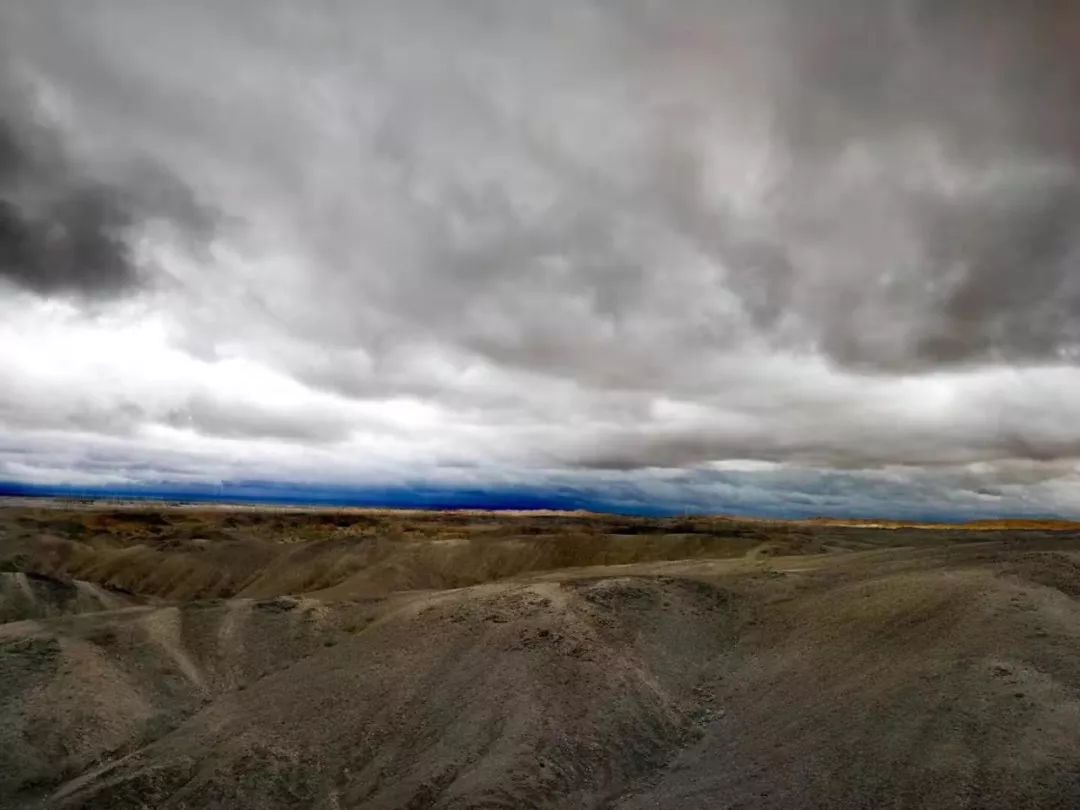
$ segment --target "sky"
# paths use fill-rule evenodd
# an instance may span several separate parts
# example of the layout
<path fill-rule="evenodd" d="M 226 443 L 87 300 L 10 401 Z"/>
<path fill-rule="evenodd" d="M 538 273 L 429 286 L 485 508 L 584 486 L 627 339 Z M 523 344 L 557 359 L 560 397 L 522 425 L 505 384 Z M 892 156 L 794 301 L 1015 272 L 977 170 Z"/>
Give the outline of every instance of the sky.
<path fill-rule="evenodd" d="M 895 517 L 1080 516 L 1080 4 L 1067 0 L 463 0 L 310 0 L 144 0 L 0 0 L 0 482 L 31 487 L 223 491 L 230 486 L 292 487 L 308 492 L 485 492 L 626 510 Z"/>

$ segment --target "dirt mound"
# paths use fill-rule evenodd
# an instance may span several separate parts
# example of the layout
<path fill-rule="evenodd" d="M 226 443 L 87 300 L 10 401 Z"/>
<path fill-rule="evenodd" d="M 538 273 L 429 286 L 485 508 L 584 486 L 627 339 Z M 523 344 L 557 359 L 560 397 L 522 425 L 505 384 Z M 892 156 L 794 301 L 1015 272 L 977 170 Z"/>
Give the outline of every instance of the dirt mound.
<path fill-rule="evenodd" d="M 554 794 L 590 805 L 625 790 L 633 780 L 664 765 L 699 729 L 693 688 L 730 645 L 740 621 L 738 605 L 728 594 L 698 583 L 652 578 L 490 586 L 364 608 L 343 605 L 334 610 L 311 600 L 242 601 L 183 610 L 157 609 L 23 628 L 10 625 L 0 640 L 0 659 L 21 689 L 19 714 L 30 719 L 11 736 L 43 724 L 37 752 L 25 746 L 4 772 L 24 774 L 20 783 L 5 786 L 16 794 L 58 787 L 52 801 L 83 807 L 174 806 L 293 806 L 332 799 L 348 806 L 395 807 L 438 801 L 531 806 Z M 80 716 L 44 731 L 44 718 L 78 701 Z M 99 686 L 92 701 L 77 684 L 89 674 Z M 101 758 L 112 760 L 105 768 L 89 768 Z M 248 649 L 262 644 L 263 656 Z"/>
<path fill-rule="evenodd" d="M 476 513 L 324 512 L 183 509 L 173 507 L 148 513 L 144 508 L 63 510 L 51 509 L 0 511 L 0 530 L 12 534 L 11 554 L 18 545 L 18 569 L 62 579 L 77 579 L 146 596 L 177 600 L 247 596 L 258 598 L 291 593 L 323 591 L 328 599 L 378 595 L 401 590 L 463 587 L 540 570 L 694 558 L 731 558 L 746 554 L 767 539 L 790 553 L 815 553 L 821 545 L 799 532 L 778 530 L 767 538 L 758 527 L 727 521 L 655 521 L 607 516 L 554 514 L 485 515 Z"/>
<path fill-rule="evenodd" d="M 6 572 L 0 574 L 0 623 L 114 609 L 140 603 L 133 595 L 106 589 L 92 583 L 78 580 L 67 581 L 36 573 Z"/>
<path fill-rule="evenodd" d="M 363 606 L 342 606 L 332 614 L 321 602 L 283 597 L 270 601 L 241 600 L 192 603 L 181 606 L 142 606 L 0 625 L 0 755 L 0 806 L 7 806 L 4 796 L 36 797 L 104 760 L 119 757 L 164 735 L 214 700 L 225 697 L 317 651 L 349 627 L 362 626 L 368 614 Z"/>
<path fill-rule="evenodd" d="M 610 521 L 592 515 L 491 518 L 483 515 L 337 518 L 306 526 L 294 516 L 220 513 L 216 523 L 166 512 L 162 521 L 103 522 L 81 536 L 59 536 L 56 516 L 35 515 L 21 551 L 48 562 L 48 549 L 78 545 L 93 554 L 207 555 L 225 561 L 232 589 L 256 596 L 126 604 L 115 609 L 33 615 L 0 624 L 0 805 L 4 807 L 161 808 L 784 807 L 1074 807 L 1080 802 L 1080 539 L 1061 533 L 950 533 L 825 526 L 763 536 L 732 523 L 727 537 L 712 523 Z M 78 586 L 7 574 L 3 595 L 36 581 L 42 590 Z M 190 580 L 162 581 L 162 592 L 184 593 Z M 245 570 L 237 548 L 262 548 Z M 109 567 L 109 578 L 137 575 Z"/>

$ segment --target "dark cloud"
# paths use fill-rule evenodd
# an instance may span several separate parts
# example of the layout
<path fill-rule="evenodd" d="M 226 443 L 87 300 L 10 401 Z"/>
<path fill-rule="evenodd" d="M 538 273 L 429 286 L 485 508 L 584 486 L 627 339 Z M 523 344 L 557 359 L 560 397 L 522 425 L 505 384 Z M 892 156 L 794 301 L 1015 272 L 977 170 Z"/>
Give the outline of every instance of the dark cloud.
<path fill-rule="evenodd" d="M 1018 195 L 1003 193 L 957 209 L 930 202 L 925 206 L 938 214 L 927 225 L 927 254 L 944 278 L 939 295 L 931 302 L 936 320 L 913 348 L 919 360 L 928 365 L 975 359 L 993 362 L 1072 359 L 1065 353 L 1080 346 L 1080 237 L 1075 231 L 1080 218 L 1080 178 L 1070 178 L 1064 182 L 1047 184 Z"/>
<path fill-rule="evenodd" d="M 763 293 L 766 300 L 793 307 L 800 333 L 845 365 L 890 371 L 997 362 L 1052 362 L 1073 360 L 1080 346 L 1078 269 L 1080 238 L 1075 228 L 1080 185 L 1080 70 L 1074 56 L 1080 41 L 1080 7 L 1066 1 L 1031 4 L 907 0 L 870 4 L 841 1 L 794 5 L 786 18 L 784 42 L 792 56 L 792 75 L 779 83 L 777 132 L 792 167 L 776 187 L 783 226 L 772 235 L 778 247 L 808 246 L 820 255 L 820 268 L 797 266 L 789 287 Z"/>
<path fill-rule="evenodd" d="M 212 231 L 215 220 L 208 209 L 196 203 L 189 189 L 173 176 L 149 162 L 133 160 L 124 168 L 118 183 L 99 180 L 73 160 L 59 132 L 51 126 L 27 94 L 9 87 L 0 92 L 0 279 L 40 294 L 77 294 L 89 297 L 109 297 L 138 287 L 147 281 L 130 244 L 134 227 L 151 219 L 164 219 L 205 240 Z"/>
<path fill-rule="evenodd" d="M 1080 73 L 1072 54 L 1080 36 L 1080 12 L 1071 0 L 1057 0 L 1023 5 L 1001 0 L 955 0 L 947 4 L 925 0 L 889 0 L 871 5 L 853 0 L 818 0 L 812 3 L 787 3 L 778 28 L 791 71 L 779 81 L 778 134 L 800 158 L 834 157 L 854 142 L 887 140 L 914 131 L 927 130 L 943 140 L 949 152 L 959 159 L 1001 161 L 1003 149 L 1019 159 L 1055 153 L 1076 157 L 1076 113 L 1068 102 L 1075 101 Z"/>
<path fill-rule="evenodd" d="M 153 5 L 131 14 L 97 2 L 85 31 L 55 9 L 23 23 L 46 42 L 34 59 L 62 86 L 101 105 L 84 113 L 97 126 L 120 125 L 186 159 L 186 173 L 205 186 L 220 182 L 188 158 L 193 152 L 229 160 L 222 169 L 262 195 L 251 205 L 302 233 L 312 286 L 312 315 L 264 309 L 320 343 L 371 345 L 391 332 L 458 345 L 506 364 L 617 384 L 674 368 L 671 352 L 726 351 L 748 339 L 769 341 L 780 350 L 823 352 L 842 365 L 883 372 L 986 363 L 1060 361 L 1076 349 L 1070 220 L 1080 152 L 1080 73 L 1073 58 L 1080 25 L 1074 4 L 830 0 L 586 5 L 571 15 L 569 3 L 544 13 L 477 3 L 451 15 L 428 3 L 404 11 L 378 2 L 362 10 L 325 6 L 300 20 L 284 3 L 252 4 L 248 28 L 243 13 L 196 4 L 180 12 Z M 201 55 L 186 80 L 164 56 L 159 27 L 167 21 L 177 40 Z M 77 46 L 114 30 L 146 34 L 114 54 Z M 745 158 L 762 161 L 764 178 L 747 192 L 727 185 Z M 734 295 L 749 323 L 706 304 Z M 675 250 L 700 254 L 711 268 L 689 271 Z M 658 288 L 683 300 L 666 312 Z M 221 71 L 233 62 L 245 66 L 236 79 Z M 492 328 L 498 315 L 513 323 L 512 330 Z M 654 322 L 663 321 L 669 334 L 658 342 Z M 738 197 L 757 195 L 752 211 Z M 373 311 L 352 318 L 358 303 Z"/>
<path fill-rule="evenodd" d="M 64 176 L 60 154 L 33 155 L 17 138 L 10 126 L 0 119 L 0 278 L 40 293 L 77 292 L 97 295 L 114 293 L 135 284 L 137 275 L 124 234 L 132 222 L 117 192 L 106 187 Z"/>

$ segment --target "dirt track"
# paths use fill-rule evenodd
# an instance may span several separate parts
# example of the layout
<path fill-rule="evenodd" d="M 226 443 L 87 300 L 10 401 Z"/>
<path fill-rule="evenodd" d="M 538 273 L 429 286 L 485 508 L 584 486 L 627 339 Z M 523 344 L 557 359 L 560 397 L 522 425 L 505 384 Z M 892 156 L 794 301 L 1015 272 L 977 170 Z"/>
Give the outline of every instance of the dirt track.
<path fill-rule="evenodd" d="M 1080 805 L 1080 537 L 1068 531 L 950 532 L 708 520 L 653 522 L 582 516 L 476 516 L 156 510 L 61 510 L 9 508 L 2 513 L 0 661 L 0 807 L 650 807 L 1071 807 Z"/>

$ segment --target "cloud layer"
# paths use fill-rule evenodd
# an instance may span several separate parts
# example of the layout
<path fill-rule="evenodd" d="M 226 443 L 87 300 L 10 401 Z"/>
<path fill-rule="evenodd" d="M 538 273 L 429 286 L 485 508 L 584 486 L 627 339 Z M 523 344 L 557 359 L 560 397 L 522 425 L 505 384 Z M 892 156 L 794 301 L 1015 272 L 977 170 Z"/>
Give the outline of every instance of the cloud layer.
<path fill-rule="evenodd" d="M 290 480 L 341 486 L 406 481 L 573 488 L 701 509 L 907 513 L 1078 513 L 1080 338 L 1080 119 L 1080 14 L 1073 3 L 796 0 L 704 2 L 402 3 L 126 3 L 90 0 L 77 6 L 8 3 L 0 15 L 0 375 L 0 478 L 47 481 Z"/>

